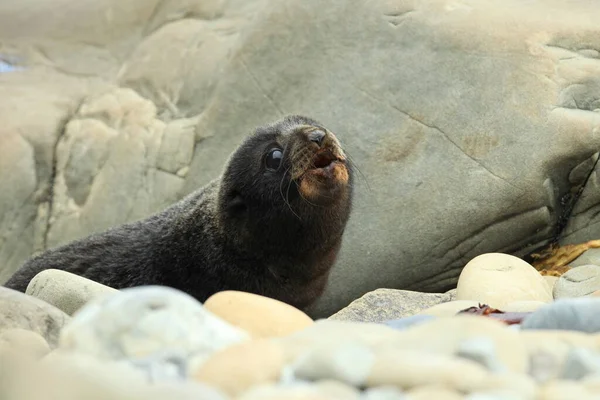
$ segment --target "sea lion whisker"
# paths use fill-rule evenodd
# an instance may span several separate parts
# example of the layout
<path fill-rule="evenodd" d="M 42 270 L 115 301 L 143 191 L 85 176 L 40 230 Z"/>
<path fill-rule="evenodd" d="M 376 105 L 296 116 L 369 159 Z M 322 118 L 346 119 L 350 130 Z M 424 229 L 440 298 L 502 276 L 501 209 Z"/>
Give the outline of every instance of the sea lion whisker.
<path fill-rule="evenodd" d="M 301 220 L 300 216 L 295 213 L 290 204 L 288 199 L 283 193 L 282 186 L 286 176 L 291 167 L 291 166 L 287 168 L 282 177 L 279 186 L 279 190 L 282 197 L 282 198 L 287 205 L 291 212 L 300 220 Z M 288 192 L 289 190 L 289 184 L 288 186 Z M 290 181 L 291 183 L 291 178 Z"/>

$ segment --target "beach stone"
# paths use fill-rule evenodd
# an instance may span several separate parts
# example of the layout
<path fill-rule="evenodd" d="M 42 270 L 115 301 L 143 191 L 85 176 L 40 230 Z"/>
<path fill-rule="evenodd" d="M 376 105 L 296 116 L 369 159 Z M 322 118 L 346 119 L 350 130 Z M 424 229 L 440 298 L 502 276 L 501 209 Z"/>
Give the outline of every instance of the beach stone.
<path fill-rule="evenodd" d="M 204 308 L 231 324 L 244 330 L 255 338 L 285 336 L 313 325 L 313 320 L 301 311 L 281 301 L 255 294 L 231 290 L 217 293 L 209 297 L 204 303 Z"/>
<path fill-rule="evenodd" d="M 49 303 L 60 309 L 67 314 L 71 315 L 85 304 L 95 297 L 119 292 L 115 289 L 101 284 L 91 280 L 65 271 L 53 269 L 48 269 L 37 274 L 30 282 L 27 288 L 26 293 Z"/>
<path fill-rule="evenodd" d="M 192 297 L 173 288 L 157 286 L 141 286 L 122 290 L 115 294 L 94 299 L 74 314 L 73 319 L 62 331 L 60 341 L 61 348 L 97 357 L 102 360 L 117 360 L 126 359 L 147 370 L 158 368 L 164 370 L 154 373 L 170 375 L 170 370 L 181 377 L 186 375 L 216 351 L 249 339 L 249 335 L 242 330 L 229 324 L 205 309 Z"/>
<path fill-rule="evenodd" d="M 444 303 L 438 304 L 424 310 L 420 311 L 417 315 L 424 315 L 440 317 L 451 317 L 455 316 L 458 312 L 471 307 L 477 307 L 479 304 L 479 302 L 471 300 L 455 300 Z"/>
<path fill-rule="evenodd" d="M 361 400 L 361 394 L 358 389 L 338 381 L 327 379 L 322 379 L 315 383 L 315 387 L 322 393 L 331 396 L 336 399 L 345 400 Z"/>
<path fill-rule="evenodd" d="M 63 327 L 71 319 L 68 315 L 51 305 L 41 300 L 17 291 L 8 288 L 0 287 L 0 333 L 6 330 L 17 328 L 28 330 L 36 333 L 43 337 L 51 348 L 55 348 L 58 344 L 60 332 Z"/>
<path fill-rule="evenodd" d="M 471 393 L 463 397 L 463 400 L 534 400 L 534 397 L 528 397 L 510 392 L 500 391 L 485 391 L 481 392 L 477 392 Z"/>
<path fill-rule="evenodd" d="M 404 390 L 408 390 L 429 384 L 434 385 L 444 385 L 450 388 L 462 391 L 470 391 L 481 386 L 483 381 L 489 377 L 489 373 L 483 367 L 472 361 L 441 354 L 429 353 L 423 351 L 400 349 L 390 347 L 376 352 L 374 363 L 366 380 L 366 385 L 373 387 L 387 385 L 393 385 Z"/>
<path fill-rule="evenodd" d="M 215 353 L 193 373 L 194 379 L 220 389 L 225 393 L 236 397 L 253 386 L 277 382 L 284 365 L 284 352 L 279 344 L 265 339 L 258 339 L 232 345 Z"/>
<path fill-rule="evenodd" d="M 345 387 L 342 389 L 339 385 L 333 386 L 328 382 L 324 384 L 316 384 L 296 383 L 285 385 L 257 385 L 235 399 L 238 400 L 347 400 L 359 400 L 359 393 L 354 389 L 350 387 Z"/>
<path fill-rule="evenodd" d="M 597 340 L 591 335 L 576 331 L 558 330 L 523 330 L 519 332 L 519 336 L 525 345 L 529 360 L 528 374 L 534 379 L 539 382 L 545 382 L 560 378 L 568 355 L 574 348 L 583 348 L 593 352 L 597 347 Z"/>
<path fill-rule="evenodd" d="M 546 275 L 544 276 L 543 277 L 544 281 L 546 282 L 549 287 L 552 292 L 554 287 L 554 286 L 558 280 L 560 278 L 556 276 Z"/>
<path fill-rule="evenodd" d="M 3 330 L 0 334 L 0 359 L 4 351 L 10 351 L 15 352 L 22 356 L 28 356 L 34 359 L 40 359 L 50 352 L 50 348 L 46 340 L 42 336 L 35 332 L 19 328 Z"/>
<path fill-rule="evenodd" d="M 564 363 L 562 374 L 561 378 L 567 380 L 580 380 L 589 375 L 600 374 L 600 355 L 597 351 L 584 348 L 572 348 L 568 354 Z"/>
<path fill-rule="evenodd" d="M 346 307 L 329 317 L 329 319 L 365 322 L 381 322 L 389 320 L 394 320 L 413 315 L 423 310 L 431 307 L 437 304 L 448 302 L 452 299 L 454 293 L 424 293 L 412 291 L 388 289 L 382 288 L 367 293 L 355 300 Z"/>
<path fill-rule="evenodd" d="M 595 374 L 597 375 L 589 375 L 584 378 L 580 381 L 578 383 L 582 384 L 588 391 L 594 394 L 599 395 L 600 395 L 600 374 Z"/>
<path fill-rule="evenodd" d="M 600 266 L 596 265 L 585 265 L 571 269 L 560 277 L 554 286 L 553 291 L 553 295 L 555 299 L 581 297 L 589 295 L 595 291 L 600 289 Z"/>
<path fill-rule="evenodd" d="M 436 317 L 429 315 L 413 315 L 411 316 L 393 320 L 385 321 L 384 320 L 384 324 L 395 329 L 402 330 L 421 323 L 431 320 Z"/>
<path fill-rule="evenodd" d="M 413 350 L 450 356 L 454 357 L 469 341 L 478 340 L 490 340 L 493 344 L 488 343 L 486 352 L 487 362 L 497 366 L 502 366 L 508 370 L 517 373 L 525 373 L 527 365 L 527 353 L 518 332 L 507 328 L 503 323 L 489 318 L 471 315 L 459 315 L 451 318 L 440 318 L 420 324 L 399 332 L 397 336 L 377 345 L 377 348 Z"/>
<path fill-rule="evenodd" d="M 540 386 L 536 400 L 581 400 L 593 400 L 597 399 L 597 396 L 593 396 L 586 388 L 585 386 L 572 381 L 554 380 Z"/>
<path fill-rule="evenodd" d="M 316 348 L 326 348 L 342 345 L 340 344 L 362 345 L 370 347 L 390 342 L 395 343 L 405 331 L 398 331 L 383 324 L 373 323 L 361 323 L 323 319 L 317 321 L 310 327 L 285 337 L 277 338 L 275 340 L 281 343 L 286 354 L 286 359 L 292 362 L 300 356 L 304 355 Z"/>
<path fill-rule="evenodd" d="M 401 390 L 394 386 L 381 386 L 377 387 L 369 388 L 364 391 L 360 399 L 361 400 L 409 400 L 405 393 Z"/>
<path fill-rule="evenodd" d="M 488 370 L 494 372 L 504 372 L 508 369 L 498 361 L 495 344 L 491 338 L 483 337 L 477 337 L 468 340 L 464 340 L 460 343 L 456 352 L 456 356 L 476 362 L 484 367 Z"/>
<path fill-rule="evenodd" d="M 330 379 L 340 381 L 346 384 L 358 387 L 364 386 L 375 362 L 375 356 L 372 349 L 363 344 L 357 343 L 341 343 L 336 345 L 323 347 L 317 345 L 308 352 L 297 359 L 292 367 L 292 372 L 295 378 L 301 380 L 316 381 L 322 379 Z"/>
<path fill-rule="evenodd" d="M 582 298 L 576 298 L 560 299 L 544 306 L 524 318 L 520 325 L 523 330 L 531 329 L 570 330 L 578 331 L 588 333 L 600 332 L 600 319 L 596 318 L 600 311 L 600 298 L 590 297 L 584 297 Z"/>
<path fill-rule="evenodd" d="M 44 400 L 48 399 L 77 400 L 85 399 L 90 400 L 159 400 L 166 399 L 189 400 L 229 400 L 226 396 L 216 389 L 199 383 L 189 382 L 161 382 L 153 381 L 144 373 L 135 368 L 125 360 L 100 360 L 93 356 L 59 350 L 53 352 L 39 362 L 28 365 L 12 375 L 12 380 L 6 397 L 2 397 L 3 400 Z"/>
<path fill-rule="evenodd" d="M 424 386 L 412 390 L 407 393 L 407 400 L 429 400 L 433 399 L 440 400 L 462 400 L 463 396 L 459 393 L 453 390 L 448 389 L 440 387 L 432 387 Z"/>
<path fill-rule="evenodd" d="M 515 256 L 499 253 L 488 253 L 477 256 L 467 263 L 460 275 L 457 287 L 457 300 L 472 300 L 487 304 L 492 307 L 500 309 L 512 302 L 519 301 L 534 301 L 549 302 L 553 300 L 552 294 L 543 278 L 536 269 L 526 262 Z"/>

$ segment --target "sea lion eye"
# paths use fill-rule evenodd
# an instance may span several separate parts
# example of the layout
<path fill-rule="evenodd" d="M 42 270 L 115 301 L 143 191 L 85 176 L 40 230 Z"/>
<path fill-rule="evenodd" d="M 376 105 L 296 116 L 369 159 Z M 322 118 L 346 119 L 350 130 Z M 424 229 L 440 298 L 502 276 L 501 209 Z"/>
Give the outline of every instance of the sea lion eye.
<path fill-rule="evenodd" d="M 283 155 L 282 151 L 279 149 L 275 148 L 270 150 L 266 157 L 265 163 L 267 168 L 273 170 L 277 170 L 280 166 Z"/>

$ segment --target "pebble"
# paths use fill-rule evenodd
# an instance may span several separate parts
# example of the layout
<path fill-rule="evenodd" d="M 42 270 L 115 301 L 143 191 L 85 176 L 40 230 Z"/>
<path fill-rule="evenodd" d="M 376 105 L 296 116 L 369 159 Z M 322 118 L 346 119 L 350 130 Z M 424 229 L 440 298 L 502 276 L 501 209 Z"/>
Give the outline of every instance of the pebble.
<path fill-rule="evenodd" d="M 89 301 L 96 297 L 117 292 L 117 290 L 93 281 L 68 272 L 54 269 L 48 269 L 39 273 L 32 279 L 27 288 L 26 293 L 53 305 L 67 314 L 71 315 Z"/>
<path fill-rule="evenodd" d="M 588 391 L 584 385 L 581 385 L 572 381 L 564 381 L 556 380 L 545 384 L 540 387 L 536 400 L 598 400 L 598 394 L 593 395 Z"/>
<path fill-rule="evenodd" d="M 251 293 L 236 291 L 223 291 L 213 295 L 204 302 L 204 308 L 225 321 L 246 331 L 254 338 L 284 336 L 303 329 L 313 324 L 313 320 L 301 311 L 281 301 Z"/>
<path fill-rule="evenodd" d="M 463 400 L 463 396 L 459 393 L 455 391 L 448 389 L 440 387 L 429 387 L 425 386 L 414 389 L 408 392 L 408 400 Z"/>
<path fill-rule="evenodd" d="M 560 378 L 562 374 L 562 369 L 566 359 L 571 350 L 575 348 L 583 348 L 593 352 L 597 346 L 597 342 L 593 336 L 580 332 L 564 330 L 523 330 L 518 334 L 526 348 L 526 352 L 529 354 L 529 363 L 528 372 L 531 377 L 539 382 L 546 382 L 551 380 Z"/>
<path fill-rule="evenodd" d="M 369 388 L 363 392 L 360 400 L 409 400 L 405 393 L 401 390 L 393 386 L 379 386 L 377 387 Z"/>
<path fill-rule="evenodd" d="M 43 337 L 47 342 L 51 349 L 55 348 L 58 342 L 61 328 L 71 319 L 68 315 L 51 305 L 43 301 L 15 290 L 9 289 L 4 287 L 0 287 L 0 332 L 15 328 L 25 329 L 36 333 Z"/>
<path fill-rule="evenodd" d="M 236 398 L 236 400 L 360 400 L 360 393 L 354 388 L 333 382 L 324 381 L 313 384 L 298 382 L 286 385 L 261 385 L 253 387 L 242 395 Z"/>
<path fill-rule="evenodd" d="M 405 331 L 399 331 L 397 337 L 388 339 L 381 347 L 416 350 L 428 353 L 436 353 L 450 356 L 454 356 L 464 344 L 474 340 L 484 339 L 493 341 L 493 351 L 488 349 L 490 353 L 485 356 L 491 364 L 504 366 L 507 370 L 519 373 L 525 373 L 527 365 L 527 355 L 525 346 L 519 336 L 519 332 L 509 329 L 501 322 L 485 317 L 470 315 L 461 315 L 450 318 L 439 318 L 413 327 Z"/>
<path fill-rule="evenodd" d="M 292 367 L 292 372 L 295 379 L 315 381 L 321 379 L 333 379 L 357 387 L 363 386 L 366 382 L 374 366 L 375 360 L 375 355 L 373 351 L 369 346 L 358 343 L 338 343 L 338 344 L 321 347 L 316 346 L 308 352 L 298 358 Z"/>
<path fill-rule="evenodd" d="M 571 269 L 560 277 L 554 286 L 553 291 L 553 295 L 555 299 L 581 297 L 589 295 L 595 291 L 600 289 L 600 266 L 594 265 L 585 265 Z"/>
<path fill-rule="evenodd" d="M 552 292 L 554 287 L 554 286 L 558 280 L 560 278 L 556 276 L 546 275 L 542 277 L 543 278 L 549 287 Z"/>
<path fill-rule="evenodd" d="M 254 386 L 277 382 L 285 363 L 284 352 L 280 345 L 266 339 L 257 339 L 233 345 L 215 353 L 192 375 L 196 380 L 213 386 L 232 396 L 237 396 Z"/>
<path fill-rule="evenodd" d="M 442 385 L 456 390 L 468 392 L 481 387 L 490 374 L 483 367 L 472 361 L 437 353 L 426 354 L 421 351 L 400 349 L 389 347 L 377 353 L 374 363 L 366 382 L 367 386 L 393 385 L 404 390 L 411 389 L 427 385 Z"/>
<path fill-rule="evenodd" d="M 487 337 L 479 337 L 468 340 L 465 340 L 460 343 L 456 352 L 456 356 L 474 361 L 483 366 L 488 370 L 494 372 L 504 372 L 507 370 L 505 366 L 500 363 L 496 355 L 496 350 L 495 345 L 492 339 Z"/>
<path fill-rule="evenodd" d="M 6 330 L 0 333 L 0 357 L 4 352 L 9 351 L 17 353 L 21 356 L 28 357 L 35 359 L 40 359 L 50 352 L 50 348 L 46 340 L 40 335 L 32 331 L 18 328 Z"/>
<path fill-rule="evenodd" d="M 227 323 L 203 308 L 201 304 L 189 295 L 172 288 L 157 286 L 145 286 L 121 290 L 115 294 L 94 299 L 74 314 L 72 321 L 61 331 L 60 348 L 96 357 L 101 360 L 129 360 L 139 368 L 146 370 L 155 377 L 163 376 L 170 379 L 182 378 L 200 365 L 214 352 L 236 343 L 249 339 L 249 335 L 240 329 Z"/>
<path fill-rule="evenodd" d="M 517 257 L 501 253 L 487 253 L 478 256 L 469 261 L 460 274 L 457 287 L 457 300 L 471 300 L 484 303 L 494 308 L 503 309 L 507 304 L 517 301 L 540 301 L 546 303 L 553 301 L 552 293 L 540 273 L 531 265 Z"/>
<path fill-rule="evenodd" d="M 580 380 L 589 375 L 600 374 L 600 354 L 594 350 L 582 348 L 572 348 L 569 352 L 565 360 L 561 376 L 562 379 L 571 380 Z"/>
<path fill-rule="evenodd" d="M 345 321 L 341 321 L 322 319 L 324 320 L 318 320 L 310 327 L 285 337 L 277 339 L 282 345 L 286 354 L 286 360 L 292 361 L 316 347 L 321 348 L 332 347 L 343 343 L 362 344 L 368 346 L 373 346 L 391 341 L 398 338 L 403 332 L 378 323 L 361 323 Z"/>
<path fill-rule="evenodd" d="M 1 395 L 3 400 L 43 400 L 50 399 L 73 400 L 87 399 L 92 400 L 160 400 L 164 399 L 189 400 L 228 400 L 227 396 L 215 389 L 198 383 L 190 382 L 150 382 L 144 374 L 122 361 L 100 360 L 92 356 L 67 352 L 59 350 L 51 353 L 40 362 L 29 365 L 23 374 L 13 375 L 11 383 Z"/>
<path fill-rule="evenodd" d="M 521 330 L 531 329 L 562 330 L 571 330 L 589 333 L 600 332 L 600 319 L 597 317 L 600 313 L 600 298 L 592 297 L 577 298 L 561 299 L 545 305 L 523 319 L 521 323 Z"/>

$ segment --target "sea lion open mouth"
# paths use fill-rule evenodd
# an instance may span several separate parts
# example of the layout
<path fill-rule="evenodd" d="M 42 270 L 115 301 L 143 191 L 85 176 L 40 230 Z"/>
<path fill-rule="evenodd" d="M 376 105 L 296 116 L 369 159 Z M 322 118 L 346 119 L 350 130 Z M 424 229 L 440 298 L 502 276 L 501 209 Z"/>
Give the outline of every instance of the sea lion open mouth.
<path fill-rule="evenodd" d="M 315 156 L 313 160 L 313 164 L 314 168 L 320 169 L 325 168 L 331 165 L 334 161 L 340 160 L 329 150 L 323 150 L 325 151 L 318 152 Z"/>
<path fill-rule="evenodd" d="M 298 188 L 301 195 L 306 199 L 314 203 L 323 204 L 335 200 L 337 196 L 341 191 L 341 188 L 347 184 L 349 176 L 345 158 L 337 141 L 333 135 L 329 134 L 326 136 L 327 142 L 323 143 L 323 147 L 317 150 L 305 148 L 304 151 L 313 153 L 306 157 L 309 161 L 304 167 L 302 172 L 298 178 Z"/>

